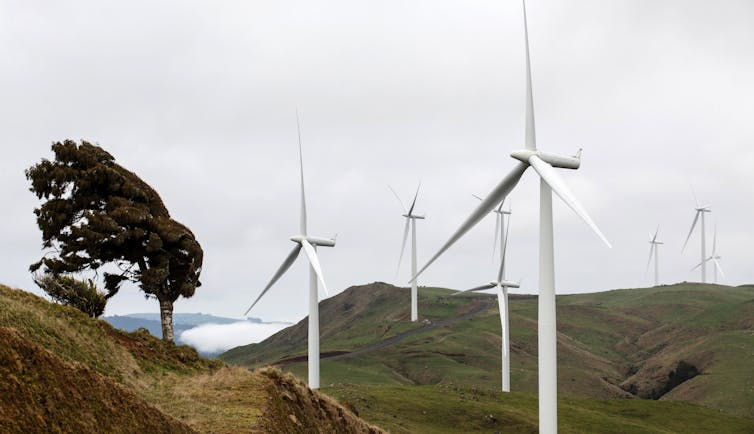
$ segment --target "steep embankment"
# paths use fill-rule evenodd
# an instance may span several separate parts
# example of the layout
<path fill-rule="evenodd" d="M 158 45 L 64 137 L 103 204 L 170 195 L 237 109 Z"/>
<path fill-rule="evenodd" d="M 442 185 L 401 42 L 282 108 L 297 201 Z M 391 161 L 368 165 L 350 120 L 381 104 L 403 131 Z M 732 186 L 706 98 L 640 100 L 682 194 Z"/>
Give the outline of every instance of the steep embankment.
<path fill-rule="evenodd" d="M 217 432 L 275 432 L 275 427 L 286 427 L 286 432 L 379 432 L 328 397 L 310 390 L 298 380 L 270 369 L 253 372 L 200 358 L 193 349 L 164 343 L 145 332 L 126 333 L 115 329 L 105 322 L 91 319 L 75 309 L 53 304 L 31 294 L 0 285 L 0 432 Z"/>
<path fill-rule="evenodd" d="M 618 290 L 599 293 L 558 297 L 558 392 L 567 396 L 601 398 L 626 397 L 687 401 L 746 416 L 754 416 L 754 371 L 749 362 L 754 354 L 754 288 L 693 284 L 680 284 L 651 288 Z M 453 291 L 433 288 L 420 288 L 420 317 L 434 323 L 459 317 L 480 306 L 491 306 L 464 320 L 434 328 L 408 322 L 408 290 L 381 283 L 351 288 L 321 303 L 322 352 L 326 359 L 321 363 L 323 384 L 344 383 L 371 385 L 424 385 L 453 384 L 497 390 L 500 383 L 500 322 L 494 297 L 482 294 L 454 296 Z M 511 296 L 512 389 L 535 394 L 537 386 L 536 296 Z M 284 361 L 286 370 L 305 377 L 306 322 L 302 321 L 261 343 L 234 349 L 220 356 L 225 360 L 246 366 L 259 366 Z M 383 348 L 376 344 L 403 334 L 409 335 Z M 376 348 L 352 357 L 342 356 L 370 347 Z"/>

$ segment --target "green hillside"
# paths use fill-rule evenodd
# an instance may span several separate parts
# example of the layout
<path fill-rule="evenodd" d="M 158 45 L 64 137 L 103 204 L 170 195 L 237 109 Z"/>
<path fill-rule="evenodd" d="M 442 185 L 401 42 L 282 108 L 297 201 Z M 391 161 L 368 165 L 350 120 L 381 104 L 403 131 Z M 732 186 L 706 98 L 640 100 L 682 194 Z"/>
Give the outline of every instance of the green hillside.
<path fill-rule="evenodd" d="M 685 283 L 651 288 L 617 290 L 591 294 L 558 296 L 558 386 L 560 395 L 576 398 L 642 398 L 665 401 L 686 401 L 741 416 L 754 417 L 754 320 L 754 288 Z M 408 321 L 408 290 L 381 283 L 351 288 L 320 304 L 323 356 L 335 356 L 321 361 L 322 384 L 351 384 L 363 386 L 440 385 L 461 385 L 482 390 L 498 390 L 500 382 L 500 325 L 495 298 L 491 295 L 479 294 L 455 296 L 450 289 L 420 288 L 420 316 L 426 322 L 415 324 Z M 536 296 L 511 296 L 512 390 L 532 394 L 537 392 Z M 244 366 L 276 364 L 302 378 L 306 378 L 306 322 L 302 321 L 260 343 L 233 349 L 220 358 Z M 457 321 L 452 320 L 479 309 L 478 313 Z M 388 340 L 389 345 L 379 348 L 378 343 Z"/>
<path fill-rule="evenodd" d="M 295 378 L 270 369 L 251 371 L 226 365 L 221 361 L 201 359 L 192 348 L 166 343 L 144 331 L 130 333 L 115 329 L 105 321 L 92 319 L 76 309 L 51 303 L 29 293 L 0 285 L 0 433 L 93 432 L 113 433 L 210 432 L 214 433 L 319 432 L 343 432 L 378 433 L 382 431 L 362 421 L 329 397 L 310 390 Z"/>

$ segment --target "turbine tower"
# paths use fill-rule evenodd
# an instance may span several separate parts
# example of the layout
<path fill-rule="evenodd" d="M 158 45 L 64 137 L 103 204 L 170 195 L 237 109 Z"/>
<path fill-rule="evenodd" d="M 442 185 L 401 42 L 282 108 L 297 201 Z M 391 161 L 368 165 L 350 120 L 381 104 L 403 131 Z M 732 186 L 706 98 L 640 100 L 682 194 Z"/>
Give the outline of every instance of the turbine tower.
<path fill-rule="evenodd" d="M 417 188 L 413 201 L 409 209 L 407 209 L 398 195 L 392 187 L 388 186 L 398 200 L 404 211 L 403 217 L 406 219 L 401 250 L 396 272 L 396 277 L 399 271 L 402 259 L 405 248 L 410 226 L 412 239 L 411 264 L 411 272 L 413 277 L 416 273 L 417 265 L 416 230 L 416 219 L 426 219 L 425 215 L 414 214 L 414 210 L 421 182 Z M 415 322 L 418 321 L 418 289 L 416 279 L 413 279 L 411 283 L 411 321 Z"/>
<path fill-rule="evenodd" d="M 557 429 L 556 310 L 555 296 L 552 198 L 553 191 L 590 227 L 607 246 L 611 247 L 607 240 L 572 193 L 558 173 L 554 168 L 579 169 L 581 150 L 574 157 L 567 157 L 541 152 L 536 146 L 534 114 L 532 85 L 525 3 L 523 11 L 526 54 L 526 73 L 527 77 L 525 128 L 525 149 L 512 152 L 511 157 L 520 161 L 501 181 L 467 218 L 460 227 L 416 275 L 419 275 L 452 245 L 507 197 L 530 165 L 540 177 L 540 231 L 539 264 L 538 329 L 539 409 L 539 425 L 540 433 L 556 433 Z"/>
<path fill-rule="evenodd" d="M 658 245 L 665 244 L 657 239 L 659 228 L 658 226 L 654 235 L 649 242 L 651 246 L 650 247 L 649 259 L 648 259 L 646 272 L 648 271 L 653 255 L 654 257 L 654 273 L 655 277 L 654 282 L 655 286 L 659 286 L 659 259 L 658 261 L 659 250 Z"/>
<path fill-rule="evenodd" d="M 699 207 L 697 202 L 697 206 L 695 209 L 695 216 L 689 232 L 682 248 L 682 252 L 684 250 L 697 223 L 701 216 L 700 228 L 701 242 L 701 254 L 700 258 L 701 262 L 699 265 L 701 268 L 701 282 L 706 284 L 706 246 L 705 223 L 705 213 L 711 213 L 710 205 Z"/>
<path fill-rule="evenodd" d="M 519 283 L 505 280 L 505 257 L 508 238 L 509 220 L 503 236 L 505 241 L 501 248 L 501 261 L 496 280 L 488 284 L 457 293 L 458 294 L 473 291 L 480 291 L 495 288 L 497 295 L 501 323 L 502 349 L 502 392 L 510 392 L 510 355 L 509 322 L 508 287 L 519 288 Z"/>
<path fill-rule="evenodd" d="M 300 124 L 297 112 L 297 120 L 300 166 L 301 195 L 300 228 L 299 234 L 290 238 L 296 245 L 265 287 L 244 314 L 246 316 L 262 297 L 290 267 L 294 263 L 303 247 L 303 249 L 310 265 L 309 282 L 308 346 L 308 384 L 311 389 L 318 389 L 320 385 L 319 376 L 320 371 L 319 366 L 320 359 L 319 346 L 318 279 L 321 284 L 323 291 L 327 296 L 327 289 L 316 250 L 316 246 L 331 247 L 335 246 L 335 239 L 312 236 L 307 234 L 307 218 L 301 140 Z"/>
<path fill-rule="evenodd" d="M 500 251 L 502 252 L 505 240 L 505 238 L 501 229 L 501 228 L 505 227 L 505 215 L 511 215 L 510 203 L 508 210 L 503 210 L 504 202 L 501 202 L 499 206 L 494 210 L 496 220 L 495 223 L 495 229 L 493 241 L 493 250 L 492 255 L 494 259 L 499 237 Z M 482 198 L 474 194 L 471 195 L 480 201 L 484 200 Z"/>
<path fill-rule="evenodd" d="M 712 255 L 691 269 L 691 271 L 702 266 L 705 263 L 711 261 L 713 262 L 713 271 L 714 283 L 718 283 L 718 270 L 724 278 L 724 274 L 722 268 L 719 262 L 722 258 L 716 252 L 716 235 L 717 231 L 715 225 L 713 240 Z"/>

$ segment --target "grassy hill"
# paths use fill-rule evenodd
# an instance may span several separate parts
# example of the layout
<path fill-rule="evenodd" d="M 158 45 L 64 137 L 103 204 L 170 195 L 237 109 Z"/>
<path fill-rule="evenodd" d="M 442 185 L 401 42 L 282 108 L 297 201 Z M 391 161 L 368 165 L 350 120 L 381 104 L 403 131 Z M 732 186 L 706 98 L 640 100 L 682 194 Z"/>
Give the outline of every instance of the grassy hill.
<path fill-rule="evenodd" d="M 641 398 L 664 401 L 684 401 L 747 417 L 754 416 L 754 318 L 754 288 L 685 283 L 651 288 L 615 290 L 601 293 L 558 296 L 558 388 L 560 396 L 576 398 Z M 408 322 L 408 290 L 381 283 L 351 288 L 320 304 L 322 355 L 338 356 L 321 361 L 322 384 L 332 384 L 336 395 L 350 387 L 425 385 L 460 385 L 481 390 L 498 390 L 500 382 L 500 323 L 494 296 L 482 294 L 454 296 L 450 289 L 420 288 L 420 317 L 431 324 Z M 512 390 L 532 394 L 537 392 L 536 296 L 511 296 Z M 244 366 L 278 365 L 302 378 L 306 376 L 306 322 L 302 321 L 260 343 L 236 348 L 222 355 L 221 359 Z M 622 400 L 641 414 L 643 405 L 672 405 Z M 362 351 L 397 336 L 403 339 L 372 351 Z M 479 313 L 457 322 L 443 323 L 480 308 Z"/>
<path fill-rule="evenodd" d="M 251 371 L 200 358 L 193 349 L 165 343 L 146 332 L 125 332 L 114 328 L 104 321 L 91 319 L 75 309 L 50 303 L 32 294 L 0 285 L 0 432 L 17 433 L 50 432 L 204 432 L 225 433 L 248 432 L 258 433 L 279 431 L 297 433 L 324 432 L 349 432 L 376 433 L 381 431 L 363 421 L 329 397 L 310 390 L 294 377 L 269 369 Z"/>

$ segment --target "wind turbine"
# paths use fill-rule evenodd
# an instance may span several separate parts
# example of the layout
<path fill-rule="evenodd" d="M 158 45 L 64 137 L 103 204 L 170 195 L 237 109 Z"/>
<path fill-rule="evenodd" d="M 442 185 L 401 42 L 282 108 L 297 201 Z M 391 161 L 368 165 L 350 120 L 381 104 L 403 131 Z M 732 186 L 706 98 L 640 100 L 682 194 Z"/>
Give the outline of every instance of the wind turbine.
<path fill-rule="evenodd" d="M 474 291 L 480 291 L 495 288 L 498 300 L 502 332 L 502 392 L 510 392 L 510 359 L 509 320 L 508 297 L 508 287 L 519 288 L 519 283 L 505 280 L 505 258 L 510 220 L 503 236 L 505 241 L 501 249 L 501 261 L 496 280 L 485 285 L 463 291 L 456 294 Z"/>
<path fill-rule="evenodd" d="M 558 173 L 554 168 L 579 169 L 581 150 L 573 158 L 546 153 L 538 150 L 536 146 L 534 114 L 532 85 L 525 3 L 523 9 L 525 37 L 527 86 L 526 93 L 525 149 L 514 151 L 510 156 L 520 161 L 484 199 L 433 257 L 419 270 L 418 276 L 443 253 L 507 197 L 530 165 L 540 177 L 540 227 L 538 321 L 539 417 L 540 433 L 556 433 L 557 429 L 556 308 L 555 298 L 552 194 L 553 190 L 598 236 L 610 248 L 610 244 L 572 193 Z"/>
<path fill-rule="evenodd" d="M 697 206 L 695 209 L 695 216 L 689 232 L 682 248 L 682 252 L 684 250 L 695 227 L 701 215 L 700 231 L 701 235 L 701 262 L 699 266 L 701 267 L 701 282 L 706 284 L 706 246 L 705 223 L 705 213 L 711 213 L 710 205 L 707 205 L 700 207 L 697 202 Z"/>
<path fill-rule="evenodd" d="M 289 237 L 296 245 L 265 287 L 244 314 L 246 316 L 262 297 L 289 268 L 294 263 L 300 252 L 303 249 L 310 265 L 309 282 L 308 348 L 308 381 L 310 389 L 318 389 L 320 385 L 319 372 L 320 353 L 319 348 L 319 321 L 318 298 L 318 288 L 317 279 L 321 283 L 323 291 L 327 296 L 327 289 L 316 250 L 316 246 L 329 247 L 335 246 L 335 239 L 324 238 L 308 235 L 307 230 L 307 218 L 301 140 L 300 124 L 297 112 L 297 120 L 300 166 L 301 196 L 300 229 L 299 234 Z"/>
<path fill-rule="evenodd" d="M 492 211 L 495 213 L 495 231 L 493 241 L 493 250 L 492 255 L 494 260 L 494 258 L 499 237 L 500 248 L 502 253 L 504 242 L 504 237 L 501 228 L 505 227 L 505 215 L 511 215 L 510 204 L 508 210 L 503 210 L 504 202 L 501 202 L 499 206 Z M 472 196 L 481 201 L 484 199 L 472 193 Z"/>
<path fill-rule="evenodd" d="M 389 185 L 388 187 L 398 200 L 404 211 L 403 217 L 406 219 L 401 249 L 396 274 L 399 272 L 402 259 L 405 248 L 410 226 L 412 238 L 411 259 L 411 272 L 413 277 L 416 273 L 417 263 L 416 234 L 416 219 L 426 219 L 425 215 L 414 214 L 414 210 L 421 182 L 417 188 L 413 201 L 409 209 L 407 209 L 398 195 Z M 418 295 L 417 280 L 413 279 L 411 283 L 411 321 L 415 322 L 418 321 Z"/>
<path fill-rule="evenodd" d="M 719 261 L 722 257 L 716 254 L 716 227 L 715 225 L 713 240 L 712 255 L 696 266 L 690 270 L 693 270 L 700 267 L 705 263 L 711 261 L 713 262 L 714 282 L 717 283 L 718 281 L 718 270 L 723 277 L 725 277 L 720 264 Z"/>
<path fill-rule="evenodd" d="M 648 271 L 653 255 L 655 260 L 654 266 L 655 282 L 655 286 L 659 286 L 659 274 L 658 245 L 665 244 L 657 239 L 659 229 L 659 225 L 653 237 L 649 242 L 651 244 L 649 258 L 647 264 L 647 271 Z"/>

